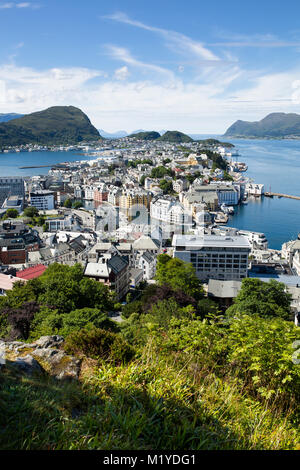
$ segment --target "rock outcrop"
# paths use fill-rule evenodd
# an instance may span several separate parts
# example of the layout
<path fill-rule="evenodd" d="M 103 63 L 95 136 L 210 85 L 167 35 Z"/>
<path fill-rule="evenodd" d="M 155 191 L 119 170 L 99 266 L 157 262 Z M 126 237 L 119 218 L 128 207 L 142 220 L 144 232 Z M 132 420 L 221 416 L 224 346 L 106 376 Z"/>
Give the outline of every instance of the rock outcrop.
<path fill-rule="evenodd" d="M 4 367 L 8 364 L 12 367 L 18 369 L 19 372 L 29 375 L 46 373 L 60 380 L 69 379 L 78 379 L 80 371 L 81 360 L 73 356 L 67 355 L 61 347 L 65 339 L 57 334 L 53 336 L 44 336 L 32 343 L 25 343 L 17 341 L 7 342 L 2 341 L 0 345 L 2 354 L 2 359 L 1 363 Z"/>

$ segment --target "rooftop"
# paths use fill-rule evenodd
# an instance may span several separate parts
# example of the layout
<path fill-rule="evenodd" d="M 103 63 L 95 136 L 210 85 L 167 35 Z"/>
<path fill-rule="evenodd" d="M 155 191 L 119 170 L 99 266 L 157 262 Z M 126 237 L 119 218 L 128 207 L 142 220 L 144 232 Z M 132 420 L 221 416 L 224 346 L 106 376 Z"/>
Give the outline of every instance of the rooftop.
<path fill-rule="evenodd" d="M 246 237 L 240 236 L 228 236 L 206 235 L 202 236 L 188 235 L 174 235 L 172 243 L 172 247 L 185 247 L 191 249 L 196 249 L 204 247 L 215 247 L 242 248 L 246 248 L 250 250 L 250 244 Z"/>
<path fill-rule="evenodd" d="M 38 277 L 42 275 L 45 271 L 47 269 L 45 265 L 41 264 L 37 264 L 39 265 L 22 270 L 21 270 L 16 273 L 16 277 L 19 278 L 27 280 L 33 279 Z"/>

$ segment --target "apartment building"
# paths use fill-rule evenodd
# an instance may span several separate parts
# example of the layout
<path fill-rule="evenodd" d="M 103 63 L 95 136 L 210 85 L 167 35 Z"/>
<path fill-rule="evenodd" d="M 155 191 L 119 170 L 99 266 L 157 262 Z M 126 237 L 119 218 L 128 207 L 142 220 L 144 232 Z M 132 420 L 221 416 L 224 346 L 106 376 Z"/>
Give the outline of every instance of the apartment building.
<path fill-rule="evenodd" d="M 108 199 L 108 189 L 106 184 L 104 183 L 100 183 L 94 186 L 94 190 L 93 197 L 94 201 L 99 203 L 106 202 Z"/>
<path fill-rule="evenodd" d="M 30 205 L 37 208 L 39 210 L 53 210 L 54 208 L 54 194 L 52 191 L 44 190 L 39 190 L 35 191 L 31 191 L 29 196 L 30 200 Z"/>
<path fill-rule="evenodd" d="M 191 213 L 181 204 L 175 200 L 163 198 L 160 198 L 155 201 L 152 201 L 150 205 L 150 212 L 151 220 L 155 219 L 156 220 L 165 223 L 169 225 L 179 225 L 184 226 L 188 229 L 192 227 L 192 220 Z"/>
<path fill-rule="evenodd" d="M 19 196 L 23 201 L 25 193 L 24 183 L 24 179 L 20 177 L 0 177 L 0 207 L 1 207 L 5 200 L 10 196 Z"/>
<path fill-rule="evenodd" d="M 8 220 L 0 223 L 0 262 L 4 264 L 21 264 L 26 262 L 26 258 L 29 252 L 32 252 L 38 250 L 40 245 L 40 240 L 36 232 L 25 225 L 21 222 L 13 222 Z"/>
<path fill-rule="evenodd" d="M 206 235 L 202 236 L 188 235 L 174 235 L 172 243 L 174 251 L 172 255 L 186 262 L 191 262 L 195 269 L 197 277 L 202 281 L 206 282 L 210 279 L 229 280 L 238 280 L 247 277 L 248 265 L 248 258 L 251 247 L 249 241 L 243 236 L 224 236 Z"/>
<path fill-rule="evenodd" d="M 123 190 L 119 200 L 119 203 L 120 209 L 130 209 L 132 206 L 137 205 L 143 205 L 149 209 L 150 205 L 152 199 L 152 195 L 150 192 L 141 190 L 136 191 L 132 190 Z"/>
<path fill-rule="evenodd" d="M 85 270 L 84 275 L 103 283 L 116 293 L 117 301 L 121 300 L 126 295 L 129 290 L 130 284 L 130 273 L 128 260 L 124 257 L 117 255 L 108 255 L 101 257 L 97 263 L 93 262 L 87 263 Z"/>

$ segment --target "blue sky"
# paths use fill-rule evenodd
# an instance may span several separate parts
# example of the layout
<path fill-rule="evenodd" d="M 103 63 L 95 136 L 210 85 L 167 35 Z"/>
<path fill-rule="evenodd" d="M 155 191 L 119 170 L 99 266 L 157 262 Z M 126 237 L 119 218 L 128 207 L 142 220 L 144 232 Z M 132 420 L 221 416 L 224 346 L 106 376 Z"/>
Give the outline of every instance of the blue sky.
<path fill-rule="evenodd" d="M 223 133 L 229 125 L 237 119 L 256 120 L 271 112 L 300 112 L 300 2 L 293 1 L 263 0 L 244 3 L 240 1 L 162 0 L 145 1 L 128 0 L 104 2 L 100 0 L 40 0 L 29 2 L 0 0 L 1 47 L 0 52 L 0 112 L 17 112 L 28 113 L 55 105 L 75 105 L 88 114 L 94 125 L 107 131 L 145 129 L 176 129 L 192 133 Z"/>

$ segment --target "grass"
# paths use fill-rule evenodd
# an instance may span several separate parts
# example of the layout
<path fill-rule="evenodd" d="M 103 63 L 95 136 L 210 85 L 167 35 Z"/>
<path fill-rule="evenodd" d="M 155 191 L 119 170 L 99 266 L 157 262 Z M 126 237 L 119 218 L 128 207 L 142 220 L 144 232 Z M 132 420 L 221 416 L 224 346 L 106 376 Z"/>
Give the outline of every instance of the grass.
<path fill-rule="evenodd" d="M 106 363 L 96 366 L 96 361 L 85 361 L 80 381 L 76 382 L 57 381 L 49 377 L 27 377 L 17 374 L 9 365 L 0 371 L 0 449 L 62 449 L 143 450 L 252 449 L 299 449 L 299 438 L 296 426 L 292 424 L 287 413 L 283 414 L 269 406 L 267 401 L 259 402 L 242 393 L 240 385 L 236 379 L 221 379 L 212 374 L 196 371 L 193 375 L 188 366 L 179 368 L 173 359 L 159 357 L 150 346 L 144 349 L 142 356 L 126 365 L 116 367 Z"/>

